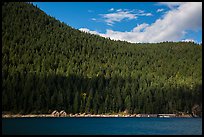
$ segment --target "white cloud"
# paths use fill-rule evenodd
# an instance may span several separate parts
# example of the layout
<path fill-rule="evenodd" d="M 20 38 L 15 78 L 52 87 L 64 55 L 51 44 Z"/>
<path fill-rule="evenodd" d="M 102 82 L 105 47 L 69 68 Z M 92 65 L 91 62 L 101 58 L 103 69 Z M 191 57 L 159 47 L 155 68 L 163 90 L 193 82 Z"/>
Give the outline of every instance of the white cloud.
<path fill-rule="evenodd" d="M 165 10 L 163 9 L 157 9 L 156 13 L 157 12 L 161 12 Z"/>
<path fill-rule="evenodd" d="M 131 31 L 136 32 L 144 31 L 147 26 L 148 28 L 149 24 L 143 23 L 144 24 L 139 24 L 141 25 L 137 24 L 137 27 L 133 28 L 133 30 Z"/>
<path fill-rule="evenodd" d="M 140 13 L 142 14 L 137 14 L 135 15 L 142 16 L 153 16 L 152 13 Z"/>
<path fill-rule="evenodd" d="M 152 16 L 152 13 L 146 13 L 142 10 L 138 10 L 136 14 L 135 10 L 121 9 L 117 9 L 116 12 L 105 14 L 100 14 L 103 18 L 104 20 L 107 24 L 108 25 L 112 26 L 115 22 L 120 22 L 126 19 L 128 20 L 137 19 L 138 16 Z M 110 8 L 109 12 L 111 10 Z"/>
<path fill-rule="evenodd" d="M 106 14 L 101 14 L 105 20 L 105 22 L 109 25 L 113 25 L 114 23 L 115 22 L 119 22 L 125 19 L 129 19 L 129 20 L 138 18 L 136 16 L 136 15 L 131 13 L 127 11 L 120 11 L 118 12 Z"/>
<path fill-rule="evenodd" d="M 83 32 L 94 34 L 99 35 L 101 34 L 96 31 L 92 31 L 86 28 L 80 28 L 79 30 Z"/>
<path fill-rule="evenodd" d="M 152 42 L 173 41 L 179 41 L 184 39 L 187 32 L 189 30 L 195 31 L 199 29 L 202 29 L 202 3 L 200 2 L 186 2 L 188 3 L 183 3 L 181 4 L 176 8 L 170 10 L 161 18 L 157 19 L 154 23 L 150 24 L 142 23 L 144 24 L 139 24 L 129 32 L 123 32 L 110 30 L 106 30 L 106 33 L 99 33 L 95 31 L 88 31 L 91 33 L 100 35 L 104 37 L 109 37 L 112 39 L 119 40 L 123 40 L 135 43 L 140 42 Z M 120 21 L 125 18 L 131 19 L 135 19 L 136 15 L 129 14 L 123 11 L 121 11 L 125 13 L 120 14 L 114 13 L 109 14 L 105 14 L 106 20 L 108 23 L 112 24 L 117 21 L 119 22 Z"/>
<path fill-rule="evenodd" d="M 182 4 L 186 3 L 184 2 L 159 2 L 160 5 L 165 5 L 171 9 L 175 8 L 181 5 Z"/>
<path fill-rule="evenodd" d="M 114 11 L 114 8 L 110 8 L 112 9 L 109 9 L 109 11 Z"/>
<path fill-rule="evenodd" d="M 117 9 L 119 10 L 115 10 L 118 12 L 122 11 L 122 9 Z"/>
<path fill-rule="evenodd" d="M 97 19 L 93 18 L 90 20 L 97 21 L 95 20 Z"/>
<path fill-rule="evenodd" d="M 138 10 L 138 13 L 144 13 L 144 10 Z"/>
<path fill-rule="evenodd" d="M 195 40 L 191 39 L 185 39 L 181 41 L 185 42 L 195 42 Z"/>

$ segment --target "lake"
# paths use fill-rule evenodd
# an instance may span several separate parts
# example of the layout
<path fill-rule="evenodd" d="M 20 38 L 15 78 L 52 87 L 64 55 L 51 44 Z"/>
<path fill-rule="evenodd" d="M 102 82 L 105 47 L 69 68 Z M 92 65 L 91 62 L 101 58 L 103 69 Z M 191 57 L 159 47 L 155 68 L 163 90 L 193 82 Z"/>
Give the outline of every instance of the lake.
<path fill-rule="evenodd" d="M 130 117 L 120 118 L 95 118 L 85 117 L 81 118 L 71 117 L 64 117 L 60 118 L 2 118 L 2 133 L 3 135 L 7 134 L 12 135 L 16 134 L 21 135 L 202 135 L 202 118 L 134 118 Z"/>

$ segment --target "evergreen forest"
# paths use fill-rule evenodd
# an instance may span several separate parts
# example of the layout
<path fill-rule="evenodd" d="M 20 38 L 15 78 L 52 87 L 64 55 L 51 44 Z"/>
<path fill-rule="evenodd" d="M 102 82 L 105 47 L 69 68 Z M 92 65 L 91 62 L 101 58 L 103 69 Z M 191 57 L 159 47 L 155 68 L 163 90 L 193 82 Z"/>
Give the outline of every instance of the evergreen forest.
<path fill-rule="evenodd" d="M 25 2 L 10 2 L 8 3 L 2 3 L 2 111 L 24 114 L 31 114 L 50 113 L 54 110 L 64 110 L 68 113 L 113 114 L 126 111 L 131 114 L 136 113 L 156 114 L 161 113 L 176 113 L 180 112 L 191 113 L 193 105 L 198 105 L 202 107 L 202 44 L 198 44 L 191 42 L 175 42 L 147 43 L 131 43 L 123 41 L 118 41 L 77 30 L 47 14 L 31 3 Z"/>

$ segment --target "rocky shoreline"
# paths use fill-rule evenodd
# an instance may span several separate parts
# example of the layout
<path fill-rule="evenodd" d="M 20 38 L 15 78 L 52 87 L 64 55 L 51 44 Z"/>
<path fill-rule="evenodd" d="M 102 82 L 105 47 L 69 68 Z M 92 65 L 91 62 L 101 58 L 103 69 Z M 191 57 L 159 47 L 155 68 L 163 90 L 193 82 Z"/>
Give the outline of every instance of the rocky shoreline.
<path fill-rule="evenodd" d="M 55 116 L 51 114 L 29 114 L 25 115 L 19 114 L 2 114 L 2 118 L 15 118 L 32 117 L 139 117 L 137 118 L 142 117 L 153 117 L 157 118 L 155 117 L 162 118 L 160 117 L 165 118 L 172 118 L 179 117 L 184 118 L 193 117 L 189 114 L 182 115 L 170 114 L 95 114 L 97 115 L 91 114 L 68 114 L 64 116 Z"/>

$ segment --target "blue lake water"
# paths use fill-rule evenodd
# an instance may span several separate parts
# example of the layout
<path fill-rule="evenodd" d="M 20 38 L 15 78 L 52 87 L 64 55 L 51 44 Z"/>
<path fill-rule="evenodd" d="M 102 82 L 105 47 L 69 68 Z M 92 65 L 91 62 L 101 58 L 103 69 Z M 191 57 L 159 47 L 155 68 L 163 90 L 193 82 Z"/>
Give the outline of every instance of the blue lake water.
<path fill-rule="evenodd" d="M 85 118 L 67 117 L 65 118 L 2 118 L 2 134 L 8 134 L 29 135 L 202 135 L 202 118 L 126 118 Z"/>

